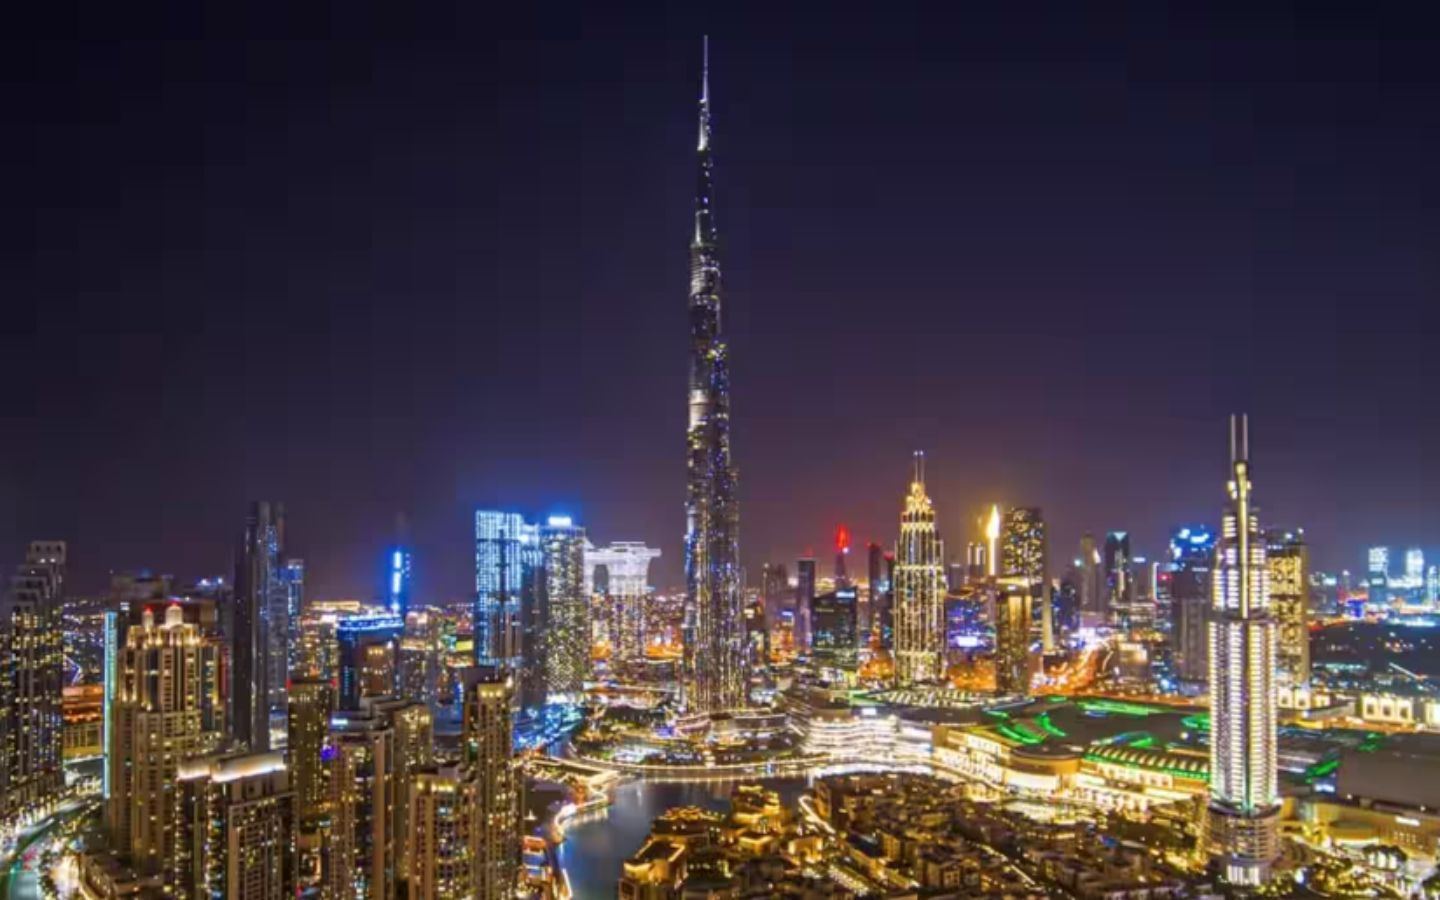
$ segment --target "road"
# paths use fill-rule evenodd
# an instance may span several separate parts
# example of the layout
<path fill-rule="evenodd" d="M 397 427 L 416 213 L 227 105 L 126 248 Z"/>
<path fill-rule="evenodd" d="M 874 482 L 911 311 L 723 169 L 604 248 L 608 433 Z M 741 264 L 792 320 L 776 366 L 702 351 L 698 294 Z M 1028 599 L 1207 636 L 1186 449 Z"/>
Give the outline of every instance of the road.
<path fill-rule="evenodd" d="M 0 900 L 40 900 L 39 870 L 25 867 L 25 854 L 33 845 L 42 844 L 53 830 L 87 808 L 85 804 L 75 801 L 60 808 L 57 812 L 24 835 L 0 875 Z"/>

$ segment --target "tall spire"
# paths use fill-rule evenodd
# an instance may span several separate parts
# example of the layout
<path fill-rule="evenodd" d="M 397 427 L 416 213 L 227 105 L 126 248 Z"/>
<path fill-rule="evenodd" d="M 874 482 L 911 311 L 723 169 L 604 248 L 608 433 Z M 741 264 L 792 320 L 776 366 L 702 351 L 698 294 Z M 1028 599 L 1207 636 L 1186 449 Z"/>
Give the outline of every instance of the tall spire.
<path fill-rule="evenodd" d="M 702 88 L 700 100 L 702 104 L 708 104 L 709 96 L 708 59 L 708 34 L 702 37 Z"/>
<path fill-rule="evenodd" d="M 702 79 L 701 92 L 699 100 L 699 126 L 698 145 L 697 149 L 703 153 L 708 151 L 710 140 L 709 90 L 708 35 L 702 38 Z"/>
<path fill-rule="evenodd" d="M 707 39 L 702 42 L 702 75 L 698 114 L 697 181 L 694 211 L 694 231 L 690 247 L 689 334 L 690 339 L 689 418 L 687 449 L 686 601 L 684 703 L 691 712 L 708 713 L 743 707 L 748 701 L 744 635 L 742 629 L 736 477 L 730 451 L 730 412 L 728 355 L 721 324 L 722 283 L 714 208 Z"/>

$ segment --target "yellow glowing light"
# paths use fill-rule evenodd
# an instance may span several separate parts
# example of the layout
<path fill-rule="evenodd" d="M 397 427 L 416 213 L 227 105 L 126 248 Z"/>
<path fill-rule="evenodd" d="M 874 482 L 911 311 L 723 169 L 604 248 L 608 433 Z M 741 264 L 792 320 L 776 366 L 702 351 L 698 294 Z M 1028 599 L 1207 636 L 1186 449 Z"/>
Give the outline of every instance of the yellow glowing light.
<path fill-rule="evenodd" d="M 987 541 L 987 554 L 988 574 L 993 577 L 997 574 L 997 543 L 1000 533 L 1001 523 L 1000 510 L 998 504 L 992 506 L 989 518 L 985 527 L 985 534 Z"/>

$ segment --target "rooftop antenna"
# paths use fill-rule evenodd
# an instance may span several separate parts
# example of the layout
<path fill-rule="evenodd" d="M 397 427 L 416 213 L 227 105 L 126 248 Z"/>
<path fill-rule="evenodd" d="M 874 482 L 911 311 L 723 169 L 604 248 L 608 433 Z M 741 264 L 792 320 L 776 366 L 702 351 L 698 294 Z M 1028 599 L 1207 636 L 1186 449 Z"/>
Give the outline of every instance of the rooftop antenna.
<path fill-rule="evenodd" d="M 1248 461 L 1248 414 L 1232 414 L 1230 418 L 1230 451 L 1232 463 Z"/>

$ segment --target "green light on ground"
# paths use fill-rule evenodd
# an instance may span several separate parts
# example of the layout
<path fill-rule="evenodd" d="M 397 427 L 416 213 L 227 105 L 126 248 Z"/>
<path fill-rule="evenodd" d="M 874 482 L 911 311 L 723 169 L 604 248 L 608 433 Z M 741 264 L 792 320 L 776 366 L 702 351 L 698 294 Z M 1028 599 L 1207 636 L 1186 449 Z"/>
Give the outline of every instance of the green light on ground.
<path fill-rule="evenodd" d="M 1144 717 L 1161 712 L 1161 709 L 1134 703 L 1105 699 L 1079 701 L 1078 706 L 1087 711 L 1097 711 L 1139 717 Z"/>
<path fill-rule="evenodd" d="M 1054 737 L 1061 738 L 1068 737 L 1067 733 L 1054 724 L 1051 719 L 1050 714 L 1046 712 L 1037 717 L 1036 722 L 1045 732 Z"/>
<path fill-rule="evenodd" d="M 1182 719 L 1182 724 L 1193 730 L 1206 731 L 1210 730 L 1210 716 L 1206 713 L 1199 713 L 1186 716 Z"/>
<path fill-rule="evenodd" d="M 1008 724 L 1001 724 L 995 727 L 1003 735 L 1010 739 L 1028 746 L 1033 746 L 1043 743 L 1044 739 L 1030 732 L 1022 732 Z"/>

